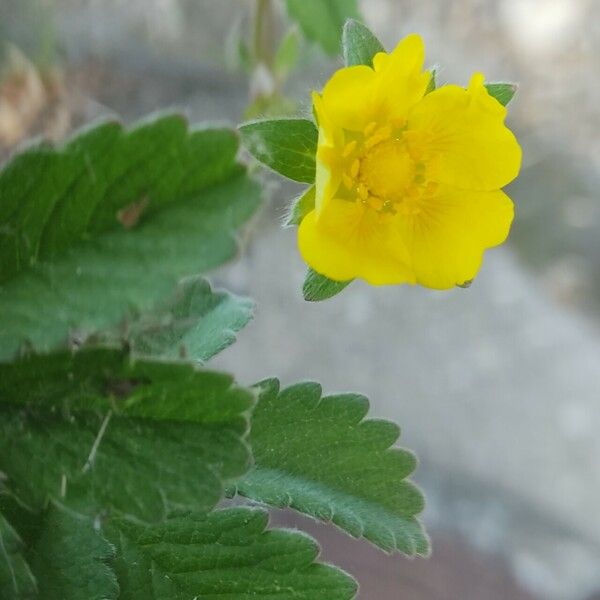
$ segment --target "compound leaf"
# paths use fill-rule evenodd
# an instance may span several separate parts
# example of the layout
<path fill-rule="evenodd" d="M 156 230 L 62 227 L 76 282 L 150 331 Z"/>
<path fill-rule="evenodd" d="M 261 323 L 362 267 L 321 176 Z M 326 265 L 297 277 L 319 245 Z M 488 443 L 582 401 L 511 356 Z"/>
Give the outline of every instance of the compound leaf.
<path fill-rule="evenodd" d="M 39 536 L 30 551 L 32 569 L 39 583 L 40 597 L 46 600 L 116 600 L 119 596 L 119 589 L 115 574 L 108 564 L 114 557 L 114 548 L 100 534 L 94 527 L 91 520 L 75 515 L 56 505 L 52 504 L 45 513 Z"/>
<path fill-rule="evenodd" d="M 249 219 L 260 202 L 258 185 L 250 180 L 235 159 L 238 147 L 235 131 L 227 129 L 206 129 L 189 132 L 183 117 L 171 115 L 144 122 L 127 131 L 112 121 L 87 130 L 58 150 L 43 144 L 16 155 L 0 173 L 0 359 L 9 360 L 25 345 L 42 352 L 66 341 L 71 331 L 81 337 L 120 322 L 132 309 L 147 310 L 168 296 L 179 279 L 218 266 L 236 254 L 235 231 Z"/>
<path fill-rule="evenodd" d="M 65 352 L 31 356 L 10 364 L 0 364 L 0 469 L 8 478 L 7 483 L 17 497 L 33 510 L 43 509 L 49 497 L 84 514 L 93 515 L 109 509 L 147 521 L 161 520 L 174 510 L 210 510 L 221 498 L 225 483 L 246 473 L 251 458 L 246 444 L 247 412 L 253 403 L 253 392 L 233 385 L 231 377 L 225 374 L 195 369 L 187 364 L 149 360 L 131 361 L 124 352 L 107 349 L 88 349 L 72 354 Z"/>
<path fill-rule="evenodd" d="M 427 555 L 428 541 L 416 517 L 423 509 L 423 495 L 407 478 L 415 468 L 416 461 L 412 453 L 400 448 L 389 448 L 399 437 L 399 429 L 389 421 L 363 420 L 368 410 L 368 399 L 356 394 L 343 394 L 321 398 L 321 387 L 314 383 L 299 384 L 280 391 L 278 380 L 268 380 L 259 385 L 259 400 L 253 415 L 250 441 L 256 465 L 236 484 L 238 494 L 278 507 L 291 507 L 314 518 L 334 523 L 355 537 L 364 537 L 388 552 L 399 551 L 408 555 Z"/>
<path fill-rule="evenodd" d="M 19 600 L 31 600 L 37 597 L 37 587 L 35 578 L 24 555 L 25 545 L 17 532 L 4 516 L 0 512 L 0 598 Z"/>
<path fill-rule="evenodd" d="M 185 358 L 204 363 L 235 341 L 237 332 L 247 324 L 253 315 L 254 303 L 251 299 L 234 295 L 225 291 L 213 291 L 205 279 L 198 277 L 185 280 L 179 285 L 173 298 L 167 303 L 156 310 L 144 313 L 127 325 L 127 331 L 122 335 L 115 333 L 111 336 L 113 341 L 117 341 L 121 338 L 127 341 L 135 355 L 167 359 Z"/>
<path fill-rule="evenodd" d="M 261 510 L 246 508 L 232 508 L 198 516 L 194 514 L 168 520 L 164 523 L 150 526 L 144 526 L 125 519 L 111 520 L 106 527 L 109 538 L 118 547 L 118 559 L 115 565 L 121 589 L 121 600 L 140 600 L 150 598 L 169 600 L 200 598 L 204 600 L 249 600 L 254 598 L 275 599 L 293 598 L 300 600 L 348 600 L 355 597 L 356 585 L 352 578 L 334 567 L 314 562 L 318 555 L 319 549 L 315 541 L 300 532 L 280 530 L 266 530 L 267 514 Z"/>

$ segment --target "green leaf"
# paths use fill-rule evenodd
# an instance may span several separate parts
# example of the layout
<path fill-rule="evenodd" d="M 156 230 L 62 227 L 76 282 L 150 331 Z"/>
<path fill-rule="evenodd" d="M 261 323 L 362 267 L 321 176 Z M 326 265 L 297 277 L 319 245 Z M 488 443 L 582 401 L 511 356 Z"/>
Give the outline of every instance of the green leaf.
<path fill-rule="evenodd" d="M 315 179 L 315 159 L 317 148 L 318 131 L 315 125 L 312 121 L 305 119 L 274 119 L 254 121 L 242 124 L 239 128 L 243 144 L 257 160 L 274 171 L 286 177 L 299 182 L 313 183 Z"/>
<path fill-rule="evenodd" d="M 379 52 L 386 51 L 381 43 L 367 27 L 360 22 L 354 19 L 350 19 L 344 24 L 342 38 L 342 45 L 344 61 L 346 66 L 363 65 L 372 66 L 373 57 Z"/>
<path fill-rule="evenodd" d="M 352 280 L 341 282 L 332 280 L 318 273 L 310 267 L 307 272 L 303 286 L 303 295 L 305 300 L 310 301 L 320 301 L 328 299 L 338 294 L 350 284 Z"/>
<path fill-rule="evenodd" d="M 280 79 L 285 79 L 294 68 L 298 60 L 301 38 L 300 34 L 297 27 L 293 26 L 287 32 L 281 41 L 276 51 L 274 59 L 274 70 Z"/>
<path fill-rule="evenodd" d="M 340 39 L 345 21 L 349 18 L 360 18 L 357 0 L 287 0 L 287 9 L 289 16 L 297 22 L 307 38 L 318 43 L 327 54 L 336 55 L 340 49 Z"/>
<path fill-rule="evenodd" d="M 246 443 L 247 413 L 253 402 L 253 392 L 234 386 L 229 375 L 195 369 L 187 364 L 146 360 L 133 362 L 121 351 L 103 349 L 88 349 L 72 354 L 64 352 L 28 357 L 11 364 L 0 365 L 0 470 L 7 475 L 9 488 L 32 510 L 41 510 L 50 497 L 85 514 L 94 515 L 101 511 L 112 510 L 148 521 L 160 520 L 174 510 L 210 510 L 219 501 L 226 483 L 246 472 L 250 459 Z"/>
<path fill-rule="evenodd" d="M 42 529 L 39 536 L 30 552 L 32 568 L 39 583 L 40 598 L 47 600 L 116 600 L 119 596 L 119 588 L 115 574 L 107 563 L 114 558 L 114 548 L 100 534 L 94 527 L 91 520 L 78 516 L 55 505 L 51 505 L 44 516 Z"/>
<path fill-rule="evenodd" d="M 237 296 L 225 291 L 213 291 L 205 279 L 198 277 L 184 280 L 179 286 L 174 297 L 163 307 L 155 311 L 141 314 L 138 318 L 128 325 L 125 337 L 133 353 L 137 356 L 168 359 L 185 358 L 204 363 L 235 341 L 237 332 L 249 322 L 253 315 L 254 303 L 251 299 Z M 115 334 L 112 341 L 116 341 L 120 338 Z"/>
<path fill-rule="evenodd" d="M 24 554 L 25 547 L 19 535 L 2 514 L 0 514 L 0 599 L 28 600 L 37 598 L 37 585 L 30 568 L 25 559 Z"/>
<path fill-rule="evenodd" d="M 363 537 L 387 551 L 399 551 L 409 555 L 427 555 L 428 541 L 416 516 L 423 508 L 423 495 L 407 478 L 415 469 L 416 459 L 408 450 L 390 447 L 398 438 L 399 430 L 393 423 L 377 420 L 364 420 L 368 407 L 368 399 L 356 394 L 343 394 L 321 398 L 321 387 L 314 383 L 297 384 L 280 392 L 278 380 L 270 380 L 259 384 L 259 401 L 253 415 L 250 439 L 256 466 L 236 484 L 238 494 L 278 507 L 291 507 L 310 516 L 327 522 L 331 521 L 354 537 Z"/>
<path fill-rule="evenodd" d="M 518 85 L 509 83 L 487 83 L 485 86 L 489 94 L 497 100 L 504 106 L 507 106 L 514 96 L 517 90 Z"/>
<path fill-rule="evenodd" d="M 118 123 L 105 123 L 79 134 L 61 150 L 42 145 L 16 155 L 0 174 L 0 312 L 3 318 L 0 330 L 0 360 L 11 359 L 24 344 L 44 351 L 66 341 L 70 331 L 81 337 L 117 323 L 127 315 L 129 306 L 144 311 L 168 297 L 179 278 L 218 266 L 236 254 L 235 230 L 244 224 L 255 211 L 260 201 L 258 185 L 248 179 L 235 159 L 238 148 L 235 132 L 227 129 L 207 129 L 189 132 L 185 121 L 179 116 L 165 116 L 138 125 L 126 132 Z"/>
<path fill-rule="evenodd" d="M 307 214 L 315 209 L 315 186 L 313 185 L 308 188 L 297 198 L 293 202 L 285 222 L 285 226 L 299 225 Z"/>
<path fill-rule="evenodd" d="M 306 535 L 299 532 L 282 530 L 265 530 L 268 518 L 264 511 L 250 508 L 234 508 L 213 512 L 205 516 L 189 515 L 184 518 L 170 519 L 163 524 L 145 527 L 128 520 L 111 520 L 106 528 L 110 539 L 118 548 L 119 557 L 115 565 L 121 589 L 120 600 L 145 600 L 149 598 L 164 600 L 179 600 L 196 598 L 206 600 L 248 600 L 252 598 L 312 600 L 348 600 L 355 597 L 356 585 L 350 576 L 333 567 L 314 562 L 320 552 L 317 543 Z"/>

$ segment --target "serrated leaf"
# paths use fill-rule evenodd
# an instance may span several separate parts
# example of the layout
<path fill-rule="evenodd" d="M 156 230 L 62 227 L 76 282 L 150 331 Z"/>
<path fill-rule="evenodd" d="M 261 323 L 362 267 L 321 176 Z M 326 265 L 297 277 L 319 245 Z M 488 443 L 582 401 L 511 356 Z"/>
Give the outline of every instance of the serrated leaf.
<path fill-rule="evenodd" d="M 41 510 L 49 497 L 91 516 L 107 509 L 148 521 L 161 520 L 173 510 L 210 510 L 220 499 L 226 482 L 243 474 L 248 468 L 250 456 L 244 439 L 247 427 L 246 414 L 253 402 L 253 392 L 234 386 L 229 375 L 195 369 L 186 364 L 141 360 L 133 362 L 122 351 L 90 348 L 73 354 L 62 352 L 24 358 L 15 363 L 0 365 L 0 470 L 6 474 L 11 489 L 32 510 Z"/>
<path fill-rule="evenodd" d="M 29 600 L 37 598 L 37 587 L 35 578 L 24 556 L 25 547 L 19 535 L 5 517 L 0 513 L 0 599 Z"/>
<path fill-rule="evenodd" d="M 415 468 L 416 460 L 412 453 L 400 448 L 389 448 L 398 440 L 399 428 L 390 422 L 364 419 L 368 409 L 368 399 L 356 394 L 343 394 L 321 398 L 321 387 L 314 383 L 297 384 L 280 392 L 278 380 L 270 380 L 259 384 L 259 400 L 254 412 L 250 439 L 256 466 L 237 484 L 237 493 L 255 500 L 279 507 L 290 507 L 317 519 L 334 523 L 354 537 L 363 537 L 386 551 L 399 551 L 408 555 L 427 555 L 428 541 L 416 516 L 423 510 L 423 495 L 407 478 Z"/>
<path fill-rule="evenodd" d="M 315 159 L 317 147 L 318 133 L 316 126 L 312 121 L 305 119 L 272 119 L 248 122 L 243 124 L 239 127 L 243 144 L 257 160 L 274 171 L 286 177 L 299 182 L 313 183 L 315 179 Z"/>
<path fill-rule="evenodd" d="M 119 588 L 114 571 L 109 567 L 109 563 L 114 557 L 114 548 L 100 534 L 94 527 L 90 519 L 80 517 L 56 505 L 51 505 L 44 516 L 42 527 L 38 538 L 30 551 L 32 568 L 39 583 L 40 598 L 47 600 L 116 600 L 119 596 Z"/>
<path fill-rule="evenodd" d="M 285 226 L 299 225 L 307 214 L 315 209 L 315 186 L 313 185 L 308 188 L 297 198 L 293 201 L 288 215 L 285 222 Z"/>
<path fill-rule="evenodd" d="M 318 273 L 310 267 L 307 272 L 303 286 L 303 295 L 305 300 L 310 301 L 320 301 L 328 299 L 336 295 L 345 289 L 353 280 L 341 282 L 332 280 Z"/>
<path fill-rule="evenodd" d="M 204 600 L 248 600 L 252 598 L 314 600 L 348 600 L 355 597 L 356 585 L 352 578 L 334 567 L 314 562 L 320 552 L 317 543 L 303 533 L 283 530 L 265 530 L 268 518 L 264 511 L 246 508 L 233 508 L 213 512 L 205 516 L 192 515 L 169 520 L 163 524 L 145 527 L 128 520 L 111 520 L 106 527 L 109 537 L 118 548 L 119 556 L 115 566 L 121 587 L 121 600 L 140 600 L 150 598 L 173 600 L 200 598 Z"/>
<path fill-rule="evenodd" d="M 504 106 L 507 106 L 514 96 L 517 90 L 517 85 L 510 83 L 487 83 L 485 86 L 489 94 L 497 100 Z"/>
<path fill-rule="evenodd" d="M 254 303 L 251 299 L 234 295 L 225 291 L 213 291 L 205 279 L 199 277 L 185 280 L 180 284 L 173 298 L 162 307 L 155 311 L 144 313 L 127 326 L 127 331 L 124 336 L 112 335 L 113 340 L 118 341 L 120 337 L 126 339 L 133 353 L 138 356 L 167 359 L 185 358 L 204 363 L 235 341 L 237 332 L 249 322 L 253 315 Z"/>
<path fill-rule="evenodd" d="M 16 155 L 0 174 L 0 313 L 3 317 L 0 329 L 0 360 L 11 359 L 24 343 L 42 352 L 65 341 L 71 330 L 82 336 L 117 323 L 128 314 L 129 306 L 144 311 L 168 296 L 179 279 L 215 267 L 236 254 L 235 230 L 247 221 L 259 204 L 259 186 L 248 179 L 235 159 L 238 147 L 235 132 L 227 129 L 208 129 L 189 132 L 185 121 L 180 116 L 165 116 L 138 125 L 126 132 L 118 123 L 104 123 L 80 134 L 60 150 L 41 145 Z"/>
<path fill-rule="evenodd" d="M 363 65 L 372 66 L 373 57 L 379 52 L 384 52 L 385 50 L 382 44 L 368 28 L 360 22 L 354 19 L 348 19 L 344 25 L 342 37 L 342 45 L 344 61 L 346 66 Z"/>
<path fill-rule="evenodd" d="M 359 18 L 359 13 L 357 0 L 321 0 L 317 1 L 297 0 L 287 0 L 287 9 L 289 16 L 297 22 L 307 38 L 318 43 L 327 54 L 336 55 L 340 49 L 340 39 L 345 21 L 349 18 Z"/>

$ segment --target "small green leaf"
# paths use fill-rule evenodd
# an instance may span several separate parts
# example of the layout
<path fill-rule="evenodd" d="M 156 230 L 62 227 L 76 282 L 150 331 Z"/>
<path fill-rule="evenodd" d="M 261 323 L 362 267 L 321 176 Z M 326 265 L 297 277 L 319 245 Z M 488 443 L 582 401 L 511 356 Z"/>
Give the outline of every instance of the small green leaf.
<path fill-rule="evenodd" d="M 157 310 L 140 315 L 138 319 L 129 324 L 126 337 L 134 355 L 166 359 L 186 358 L 204 363 L 235 341 L 237 332 L 249 322 L 253 315 L 254 303 L 251 299 L 237 296 L 225 291 L 213 291 L 205 279 L 199 277 L 185 280 L 179 286 L 173 299 Z"/>
<path fill-rule="evenodd" d="M 315 159 L 317 148 L 318 132 L 314 123 L 306 119 L 272 119 L 255 121 L 242 124 L 239 128 L 244 146 L 260 162 L 274 171 L 286 177 L 299 182 L 313 183 L 315 179 Z"/>
<path fill-rule="evenodd" d="M 429 94 L 437 88 L 437 69 L 435 68 L 431 68 L 430 70 L 431 76 L 430 80 L 426 89 L 425 94 Z"/>
<path fill-rule="evenodd" d="M 386 51 L 381 43 L 367 27 L 360 22 L 354 19 L 348 19 L 343 27 L 342 44 L 344 61 L 346 66 L 361 65 L 372 66 L 372 62 L 375 54 Z"/>
<path fill-rule="evenodd" d="M 407 478 L 417 465 L 412 453 L 400 448 L 389 448 L 398 440 L 399 428 L 388 421 L 364 420 L 369 404 L 365 397 L 355 394 L 343 394 L 321 398 L 321 387 L 314 383 L 297 384 L 280 392 L 278 380 L 268 380 L 258 385 L 259 399 L 253 415 L 250 441 L 255 461 L 254 468 L 236 484 L 238 493 L 257 501 L 279 507 L 291 507 L 314 518 L 334 523 L 355 537 L 363 537 L 386 551 L 397 551 L 410 555 L 428 555 L 429 542 L 416 516 L 422 511 L 424 502 L 422 494 Z"/>
<path fill-rule="evenodd" d="M 485 86 L 489 94 L 504 106 L 507 106 L 514 96 L 517 90 L 518 85 L 510 83 L 487 83 Z"/>
<path fill-rule="evenodd" d="M 20 536 L 4 516 L 0 513 L 0 598 L 9 600 L 31 600 L 37 597 L 37 587 L 35 578 L 24 556 L 25 546 Z"/>
<path fill-rule="evenodd" d="M 274 57 L 274 69 L 277 75 L 281 79 L 285 79 L 294 68 L 298 60 L 301 38 L 300 34 L 297 27 L 293 26 L 287 32 L 281 41 Z"/>
<path fill-rule="evenodd" d="M 308 188 L 297 198 L 293 202 L 288 216 L 285 222 L 285 226 L 299 225 L 306 215 L 315 208 L 315 186 L 313 185 Z"/>
<path fill-rule="evenodd" d="M 164 523 L 147 527 L 129 520 L 115 519 L 108 522 L 106 528 L 109 538 L 118 548 L 118 557 L 115 567 L 121 588 L 120 600 L 145 600 L 152 598 L 163 600 L 190 600 L 194 598 L 205 600 L 245 600 L 262 598 L 306 600 L 349 600 L 355 597 L 357 586 L 352 578 L 334 567 L 315 562 L 320 551 L 316 542 L 308 536 L 299 532 L 284 530 L 265 530 L 268 520 L 267 513 L 261 510 L 246 508 L 232 508 L 213 512 L 205 516 L 193 514 L 168 520 Z"/>
<path fill-rule="evenodd" d="M 90 519 L 79 516 L 52 503 L 44 515 L 42 529 L 30 552 L 32 569 L 39 583 L 40 597 L 46 600 L 116 600 L 119 596 L 119 588 L 115 574 L 108 564 L 114 557 L 114 548 L 99 533 Z"/>
<path fill-rule="evenodd" d="M 328 299 L 338 294 L 350 284 L 352 280 L 341 282 L 332 280 L 318 273 L 310 267 L 307 272 L 303 286 L 303 295 L 305 300 L 310 301 L 320 301 Z"/>
<path fill-rule="evenodd" d="M 349 18 L 359 19 L 358 0 L 287 0 L 287 9 L 289 16 L 297 22 L 307 38 L 320 44 L 324 51 L 331 55 L 338 54 L 340 47 L 340 39 L 345 21 Z"/>
<path fill-rule="evenodd" d="M 109 510 L 147 521 L 160 520 L 174 510 L 210 510 L 220 500 L 226 482 L 245 473 L 251 461 L 245 439 L 248 413 L 253 403 L 253 392 L 234 386 L 229 375 L 191 368 L 188 364 L 147 360 L 131 361 L 128 355 L 119 351 L 103 349 L 86 349 L 73 354 L 66 352 L 30 356 L 10 364 L 0 364 L 0 470 L 7 476 L 9 489 L 32 510 L 42 510 L 49 497 L 91 516 Z"/>

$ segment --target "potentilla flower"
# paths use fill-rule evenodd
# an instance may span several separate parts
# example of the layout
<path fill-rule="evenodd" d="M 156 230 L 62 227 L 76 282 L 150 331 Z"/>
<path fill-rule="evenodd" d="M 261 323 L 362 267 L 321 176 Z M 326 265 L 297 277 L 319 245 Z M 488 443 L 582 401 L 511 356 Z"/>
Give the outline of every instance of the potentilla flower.
<path fill-rule="evenodd" d="M 322 94 L 312 93 L 319 128 L 315 209 L 304 218 L 299 229 L 299 249 L 306 262 L 317 272 L 339 282 L 359 277 L 374 285 L 408 283 L 442 290 L 471 281 L 479 271 L 484 251 L 505 241 L 513 218 L 513 203 L 501 189 L 518 175 L 522 152 L 514 135 L 504 124 L 506 109 L 485 90 L 483 74 L 474 73 L 467 89 L 447 84 L 427 94 L 431 73 L 423 70 L 424 46 L 421 37 L 413 33 L 402 40 L 391 54 L 377 53 L 372 66 L 352 66 L 338 70 L 324 87 Z"/>

